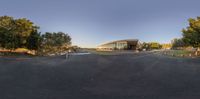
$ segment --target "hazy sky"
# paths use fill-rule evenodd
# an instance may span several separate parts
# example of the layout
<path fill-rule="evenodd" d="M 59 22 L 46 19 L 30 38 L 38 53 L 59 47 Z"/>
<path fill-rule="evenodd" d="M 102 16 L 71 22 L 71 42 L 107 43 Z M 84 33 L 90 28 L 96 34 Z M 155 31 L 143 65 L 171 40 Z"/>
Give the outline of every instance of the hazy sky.
<path fill-rule="evenodd" d="M 58 31 L 67 32 L 72 38 L 73 44 L 83 47 L 95 47 L 100 44 L 104 42 L 115 40 L 124 39 L 138 39 L 145 42 L 156 41 L 161 43 L 165 43 L 169 42 L 174 38 L 181 37 L 181 32 L 182 28 L 187 27 L 187 18 L 194 18 L 200 15 L 200 0 L 0 0 L 0 14 L 1 16 L 5 15 L 12 16 L 16 18 L 24 17 L 29 19 L 41 27 L 40 31 L 43 32 L 60 32 Z"/>

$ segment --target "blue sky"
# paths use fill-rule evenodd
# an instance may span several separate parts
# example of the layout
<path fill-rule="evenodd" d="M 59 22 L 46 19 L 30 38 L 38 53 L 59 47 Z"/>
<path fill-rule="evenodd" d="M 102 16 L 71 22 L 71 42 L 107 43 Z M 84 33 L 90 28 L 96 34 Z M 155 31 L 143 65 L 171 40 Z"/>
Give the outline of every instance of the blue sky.
<path fill-rule="evenodd" d="M 148 42 L 155 41 L 162 43 L 169 43 L 173 38 L 177 38 L 181 37 L 181 30 L 188 25 L 187 18 L 195 18 L 200 15 L 200 0 L 0 0 L 0 14 L 1 16 L 5 15 L 12 16 L 16 18 L 20 18 L 24 17 L 29 19 L 35 23 L 35 24 L 40 26 L 40 32 L 58 32 L 60 31 L 68 33 L 72 38 L 73 44 L 83 47 L 95 47 L 100 44 L 104 42 L 115 40 L 126 39 L 138 39 L 142 41 Z"/>

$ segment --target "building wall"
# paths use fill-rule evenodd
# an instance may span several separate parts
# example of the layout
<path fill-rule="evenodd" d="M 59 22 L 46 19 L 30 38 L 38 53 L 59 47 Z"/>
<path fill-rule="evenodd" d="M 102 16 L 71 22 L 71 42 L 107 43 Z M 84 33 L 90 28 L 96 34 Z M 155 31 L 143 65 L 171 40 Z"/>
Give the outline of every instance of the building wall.
<path fill-rule="evenodd" d="M 128 43 L 126 42 L 116 42 L 116 48 L 120 50 L 124 50 L 127 49 L 128 45 Z"/>
<path fill-rule="evenodd" d="M 109 50 L 107 51 L 118 50 L 136 50 L 137 42 L 138 41 L 117 41 L 115 42 L 109 43 L 102 45 L 97 48 L 97 50 L 107 50 L 105 51 Z"/>

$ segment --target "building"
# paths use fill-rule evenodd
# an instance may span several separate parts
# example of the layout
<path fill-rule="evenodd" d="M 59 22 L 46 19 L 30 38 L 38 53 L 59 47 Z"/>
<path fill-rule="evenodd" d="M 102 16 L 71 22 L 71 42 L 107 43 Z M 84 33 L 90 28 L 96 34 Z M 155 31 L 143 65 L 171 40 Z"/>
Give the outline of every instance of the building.
<path fill-rule="evenodd" d="M 97 47 L 97 50 L 107 51 L 120 50 L 136 50 L 137 48 L 138 40 L 136 39 L 129 39 L 125 40 L 119 40 L 106 43 L 101 45 Z"/>

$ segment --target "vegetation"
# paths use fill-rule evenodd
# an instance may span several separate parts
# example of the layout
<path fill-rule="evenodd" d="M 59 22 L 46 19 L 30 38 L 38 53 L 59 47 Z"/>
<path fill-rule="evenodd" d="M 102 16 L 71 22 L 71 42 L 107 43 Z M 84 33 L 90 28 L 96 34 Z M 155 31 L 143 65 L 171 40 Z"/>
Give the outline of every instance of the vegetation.
<path fill-rule="evenodd" d="M 186 45 L 182 38 L 180 39 L 174 38 L 176 39 L 172 40 L 172 48 L 175 49 L 180 49 L 185 46 L 186 46 Z"/>
<path fill-rule="evenodd" d="M 161 49 L 162 47 L 162 45 L 156 42 L 152 42 L 148 43 L 144 42 L 142 45 L 142 49 L 150 50 L 157 49 Z"/>
<path fill-rule="evenodd" d="M 183 34 L 183 41 L 184 41 L 186 45 L 196 47 L 200 47 L 200 17 L 198 17 L 195 19 L 191 18 L 187 21 L 189 21 L 189 26 L 186 28 L 182 30 Z"/>
<path fill-rule="evenodd" d="M 172 42 L 172 48 L 177 50 L 175 50 L 170 52 L 173 56 L 196 56 L 200 55 L 199 50 L 198 50 L 200 46 L 200 17 L 196 17 L 198 18 L 191 18 L 188 20 L 189 24 L 189 26 L 183 29 L 182 32 L 183 37 L 179 39 L 174 39 Z"/>
<path fill-rule="evenodd" d="M 176 57 L 191 57 L 195 56 L 195 52 L 194 51 L 184 50 L 168 50 L 161 53 L 163 54 Z"/>
<path fill-rule="evenodd" d="M 37 26 L 33 24 L 34 23 L 24 18 L 20 19 L 15 19 L 12 17 L 7 16 L 3 16 L 1 17 L 0 18 L 0 46 L 4 48 L 13 49 L 21 47 L 26 47 L 30 46 L 28 40 L 29 36 L 34 32 L 37 31 L 38 27 Z"/>
<path fill-rule="evenodd" d="M 54 52 L 60 53 L 67 50 L 70 46 L 71 44 L 71 37 L 69 35 L 62 32 L 57 32 L 59 33 L 53 32 L 54 33 L 47 32 L 40 37 L 42 37 L 41 50 L 43 50 L 39 52 L 48 53 L 56 53 Z"/>
<path fill-rule="evenodd" d="M 151 42 L 150 45 L 150 49 L 161 49 L 162 48 L 161 44 L 160 44 L 156 42 Z"/>
<path fill-rule="evenodd" d="M 171 44 L 161 44 L 163 50 L 164 49 L 171 49 L 173 45 Z"/>
<path fill-rule="evenodd" d="M 39 32 L 38 33 L 39 27 L 29 20 L 25 18 L 14 19 L 13 17 L 7 16 L 1 16 L 0 19 L 0 48 L 4 48 L 8 50 L 14 50 L 18 48 L 25 48 L 31 50 L 42 51 L 44 52 L 48 50 L 51 50 L 52 48 L 61 50 L 63 47 L 64 46 L 70 46 L 71 44 L 71 38 L 68 34 L 61 32 L 55 33 L 54 31 L 53 33 L 47 32 L 44 34 L 43 34 Z"/>

